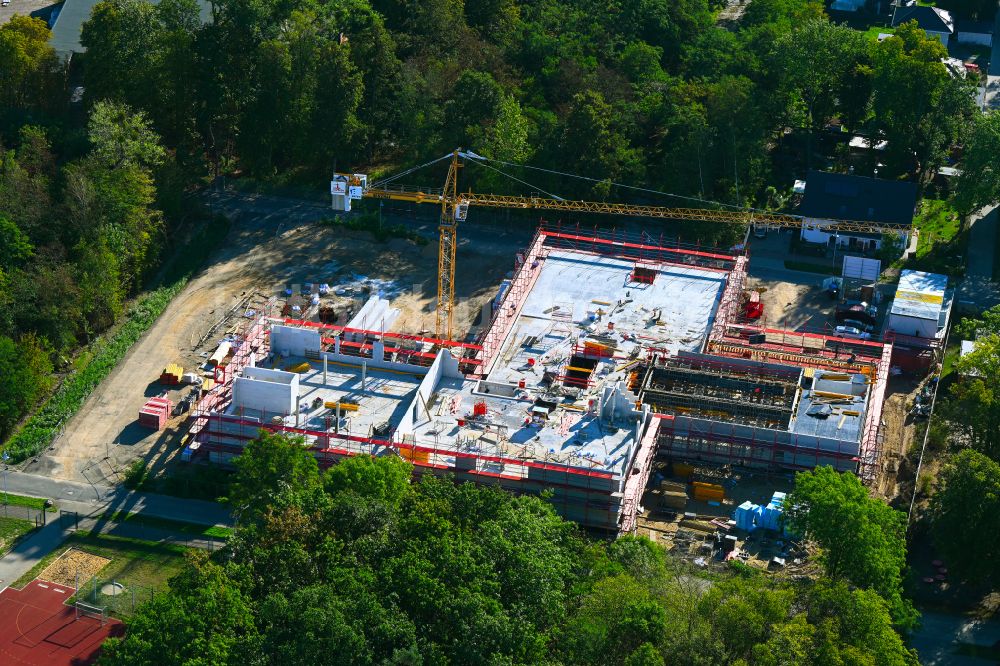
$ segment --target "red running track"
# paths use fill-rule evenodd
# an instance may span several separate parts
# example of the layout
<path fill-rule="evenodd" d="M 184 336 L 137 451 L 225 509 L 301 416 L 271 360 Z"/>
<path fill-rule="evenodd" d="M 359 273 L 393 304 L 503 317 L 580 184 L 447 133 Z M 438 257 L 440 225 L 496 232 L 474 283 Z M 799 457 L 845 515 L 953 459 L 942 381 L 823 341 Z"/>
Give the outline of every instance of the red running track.
<path fill-rule="evenodd" d="M 109 636 L 120 636 L 124 634 L 124 626 L 120 621 L 109 618 L 103 626 L 98 618 L 83 617 L 77 620 L 75 608 L 65 603 L 74 593 L 73 588 L 36 579 L 20 590 L 8 588 L 0 592 L 0 664 L 44 666 L 85 666 L 94 662 L 99 657 L 101 644 Z"/>

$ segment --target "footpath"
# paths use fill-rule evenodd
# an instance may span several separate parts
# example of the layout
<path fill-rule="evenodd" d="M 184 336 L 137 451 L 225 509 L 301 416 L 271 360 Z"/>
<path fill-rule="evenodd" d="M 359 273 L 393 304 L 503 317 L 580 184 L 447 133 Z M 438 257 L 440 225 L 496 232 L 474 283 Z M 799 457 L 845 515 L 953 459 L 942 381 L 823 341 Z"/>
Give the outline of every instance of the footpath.
<path fill-rule="evenodd" d="M 52 499 L 60 511 L 46 513 L 46 524 L 17 543 L 0 561 L 0 592 L 59 547 L 75 531 L 82 530 L 111 535 L 213 550 L 222 546 L 221 541 L 179 531 L 144 525 L 141 517 L 159 518 L 209 526 L 229 526 L 233 523 L 228 509 L 220 504 L 133 491 L 120 487 L 113 487 L 54 480 L 20 472 L 7 471 L 6 489 L 9 493 Z M 141 514 L 139 518 L 120 523 L 110 521 L 102 516 L 113 512 Z"/>

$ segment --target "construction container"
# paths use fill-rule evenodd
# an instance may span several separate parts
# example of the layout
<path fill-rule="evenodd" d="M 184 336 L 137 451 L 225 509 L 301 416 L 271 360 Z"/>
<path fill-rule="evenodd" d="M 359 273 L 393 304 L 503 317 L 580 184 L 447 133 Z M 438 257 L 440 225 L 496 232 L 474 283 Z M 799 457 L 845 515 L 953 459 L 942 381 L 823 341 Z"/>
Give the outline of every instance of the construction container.
<path fill-rule="evenodd" d="M 149 399 L 139 411 L 138 420 L 140 425 L 158 430 L 162 429 L 166 424 L 169 418 L 173 408 L 172 402 L 168 399 L 164 397 L 155 397 Z"/>
<path fill-rule="evenodd" d="M 162 383 L 168 385 L 176 385 L 180 383 L 184 373 L 182 367 L 176 364 L 169 364 L 161 373 L 159 380 Z"/>
<path fill-rule="evenodd" d="M 695 500 L 704 501 L 715 501 L 720 502 L 724 499 L 725 495 L 723 487 L 719 485 L 700 482 L 692 482 L 692 494 Z"/>

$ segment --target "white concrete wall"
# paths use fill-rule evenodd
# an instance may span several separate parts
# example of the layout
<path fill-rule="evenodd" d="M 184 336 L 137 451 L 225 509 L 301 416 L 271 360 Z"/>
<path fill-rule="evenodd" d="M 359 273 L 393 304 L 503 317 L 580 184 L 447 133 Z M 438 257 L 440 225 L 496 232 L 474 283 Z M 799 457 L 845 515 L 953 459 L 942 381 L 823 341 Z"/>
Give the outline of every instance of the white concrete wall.
<path fill-rule="evenodd" d="M 297 410 L 299 379 L 298 374 L 259 368 L 247 368 L 252 376 L 241 376 L 234 379 L 232 404 L 238 407 L 260 410 L 270 414 L 290 414 Z M 273 376 L 274 373 L 292 376 L 279 378 Z"/>
<path fill-rule="evenodd" d="M 887 326 L 887 329 L 903 335 L 927 338 L 935 338 L 937 331 L 937 320 L 923 319 L 894 314 L 890 314 Z"/>
<path fill-rule="evenodd" d="M 323 352 L 320 356 L 320 364 L 324 356 L 327 358 L 329 363 L 337 362 L 361 368 L 363 362 L 368 368 L 377 369 L 383 369 L 408 373 L 414 375 L 421 375 L 426 374 L 428 368 L 426 367 L 388 361 L 384 360 L 384 353 L 369 359 L 354 355 L 342 354 L 334 352 Z M 373 352 L 379 352 L 378 342 L 374 347 Z"/>
<path fill-rule="evenodd" d="M 398 436 L 412 435 L 417 426 L 429 420 L 427 414 L 426 409 L 436 388 L 443 377 L 458 379 L 465 378 L 458 370 L 458 362 L 447 349 L 442 349 L 433 363 L 428 369 L 402 419 L 396 428 L 396 432 Z"/>
<path fill-rule="evenodd" d="M 347 325 L 348 328 L 355 328 L 367 330 L 384 331 L 390 329 L 400 313 L 399 309 L 391 308 L 388 300 L 372 295 Z M 358 341 L 363 335 L 348 333 L 344 336 L 349 340 Z"/>
<path fill-rule="evenodd" d="M 284 384 L 289 384 L 298 383 L 299 375 L 291 372 L 254 366 L 248 366 L 242 370 L 241 376 L 247 378 Z"/>
<path fill-rule="evenodd" d="M 321 348 L 321 335 L 319 329 L 310 329 L 279 325 L 275 325 L 271 327 L 270 340 L 270 347 L 273 354 L 278 355 L 305 356 L 306 351 L 318 352 Z"/>

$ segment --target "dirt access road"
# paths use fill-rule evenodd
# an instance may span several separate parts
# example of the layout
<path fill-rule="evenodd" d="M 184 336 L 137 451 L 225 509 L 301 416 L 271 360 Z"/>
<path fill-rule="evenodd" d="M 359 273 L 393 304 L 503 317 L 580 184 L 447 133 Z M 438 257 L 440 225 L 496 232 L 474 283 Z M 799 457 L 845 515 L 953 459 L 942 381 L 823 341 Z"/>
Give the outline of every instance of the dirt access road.
<path fill-rule="evenodd" d="M 393 300 L 403 312 L 394 328 L 412 331 L 433 328 L 437 243 L 421 246 L 398 238 L 383 244 L 373 242 L 369 234 L 315 224 L 331 214 L 329 208 L 312 202 L 217 191 L 207 195 L 213 208 L 228 215 L 234 221 L 229 237 L 204 268 L 171 303 L 163 315 L 95 391 L 50 448 L 25 465 L 25 471 L 57 479 L 114 485 L 127 464 L 141 456 L 155 469 L 178 452 L 174 441 L 183 422 L 175 418 L 165 430 L 155 433 L 136 425 L 137 413 L 148 396 L 161 394 L 163 387 L 156 381 L 165 365 L 176 362 L 190 369 L 199 362 L 199 354 L 218 343 L 214 338 L 195 350 L 196 342 L 246 294 L 279 295 L 287 285 L 311 281 L 337 283 L 336 278 L 354 273 L 401 283 L 407 289 Z M 456 297 L 468 306 L 458 309 L 457 329 L 467 329 L 484 302 L 494 295 L 498 284 L 513 267 L 514 253 L 529 243 L 533 229 L 523 223 L 512 230 L 502 225 L 468 225 L 461 236 L 457 259 Z M 436 220 L 386 217 L 385 224 L 402 222 L 432 240 L 437 234 Z"/>

